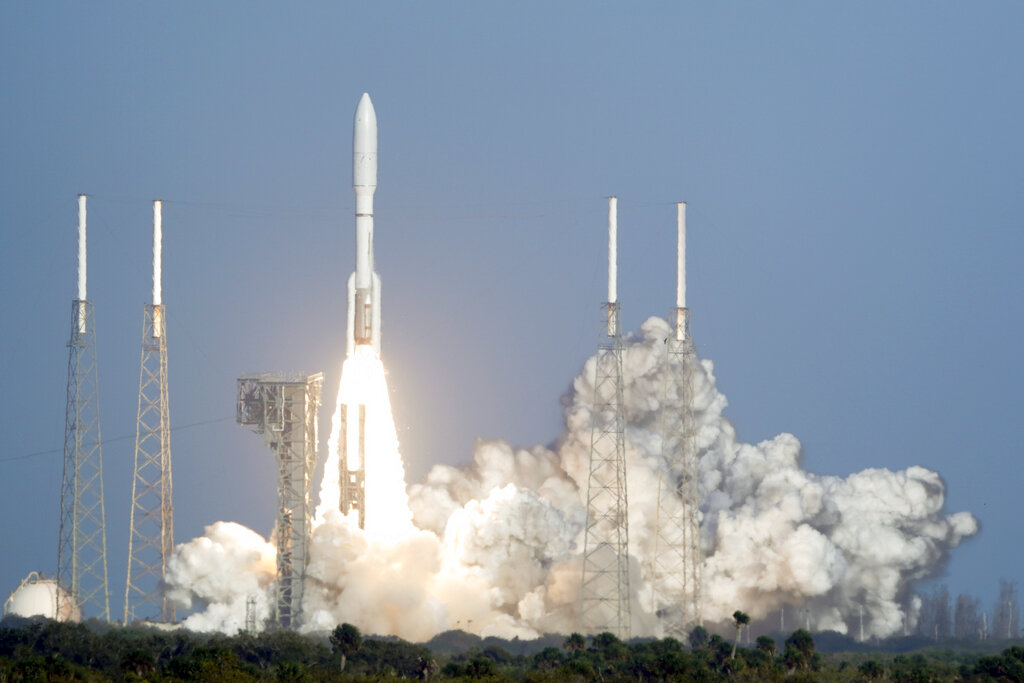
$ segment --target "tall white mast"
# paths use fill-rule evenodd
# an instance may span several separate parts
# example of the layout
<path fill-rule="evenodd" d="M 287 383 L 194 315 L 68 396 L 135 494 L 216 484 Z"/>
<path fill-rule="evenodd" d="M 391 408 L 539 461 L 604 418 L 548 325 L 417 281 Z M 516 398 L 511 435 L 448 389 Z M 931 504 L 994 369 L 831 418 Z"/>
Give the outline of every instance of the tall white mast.
<path fill-rule="evenodd" d="M 87 300 L 87 238 L 86 234 L 87 214 L 87 209 L 86 207 L 87 197 L 84 193 L 78 196 L 78 300 L 83 301 Z"/>
<path fill-rule="evenodd" d="M 686 231 L 685 220 L 686 202 L 678 202 L 677 207 L 677 288 L 676 306 L 679 308 L 686 308 L 686 286 L 685 267 L 686 245 Z"/>
<path fill-rule="evenodd" d="M 608 297 L 607 302 L 612 304 L 617 303 L 617 197 L 611 196 L 609 200 L 608 229 Z"/>
<path fill-rule="evenodd" d="M 161 291 L 162 243 L 162 200 L 155 200 L 153 203 L 153 272 L 152 305 L 157 306 L 162 305 L 161 298 L 162 293 Z"/>
<path fill-rule="evenodd" d="M 87 220 L 86 195 L 80 194 L 78 198 L 78 301 L 87 301 L 87 241 L 86 228 Z M 86 330 L 86 307 L 80 306 L 77 310 L 77 325 L 80 333 L 84 334 Z"/>

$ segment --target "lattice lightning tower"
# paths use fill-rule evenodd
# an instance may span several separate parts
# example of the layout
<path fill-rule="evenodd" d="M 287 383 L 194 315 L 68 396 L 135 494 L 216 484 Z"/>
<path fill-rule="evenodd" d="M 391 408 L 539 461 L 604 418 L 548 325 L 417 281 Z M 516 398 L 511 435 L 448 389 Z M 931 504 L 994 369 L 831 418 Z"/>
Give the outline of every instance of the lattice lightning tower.
<path fill-rule="evenodd" d="M 63 476 L 62 480 L 57 582 L 67 591 L 73 605 L 70 610 L 58 603 L 56 614 L 87 615 L 96 616 L 105 621 L 110 619 L 106 548 L 99 399 L 93 306 L 86 299 L 86 195 L 79 195 L 78 264 L 78 298 L 72 302 L 72 321 L 69 343 Z M 63 591 L 57 591 L 57 601 L 67 600 Z"/>
<path fill-rule="evenodd" d="M 311 487 L 313 473 L 317 465 L 318 420 L 323 374 L 295 376 L 263 374 L 238 378 L 237 423 L 252 426 L 275 456 L 278 474 L 278 516 L 276 524 L 277 570 L 274 622 L 283 629 L 297 628 L 300 623 L 312 519 Z"/>
<path fill-rule="evenodd" d="M 622 374 L 622 345 L 617 297 L 617 199 L 612 196 L 609 200 L 609 269 L 608 300 L 604 305 L 605 318 L 596 356 L 595 369 L 590 462 L 587 491 L 587 510 L 581 594 L 581 630 L 587 633 L 610 632 L 622 639 L 629 638 L 631 629 L 628 540 L 628 508 L 625 457 Z"/>
<path fill-rule="evenodd" d="M 173 547 L 173 522 L 172 481 L 167 371 L 166 312 L 161 300 L 161 254 L 162 232 L 161 201 L 154 201 L 153 304 L 145 306 L 140 371 L 140 380 L 130 522 L 129 555 L 125 596 L 124 623 L 144 619 L 168 623 L 175 621 L 175 609 L 161 592 L 161 584 Z"/>
<path fill-rule="evenodd" d="M 675 327 L 673 336 L 668 340 L 664 368 L 665 381 L 662 414 L 662 467 L 659 474 L 655 546 L 651 571 L 652 589 L 652 612 L 659 616 L 665 636 L 681 639 L 695 626 L 701 624 L 702 574 L 703 558 L 700 545 L 698 482 L 694 417 L 692 407 L 694 365 L 697 361 L 690 331 L 690 315 L 685 300 L 685 202 L 677 205 L 678 226 L 677 291 L 676 307 L 672 311 Z"/>

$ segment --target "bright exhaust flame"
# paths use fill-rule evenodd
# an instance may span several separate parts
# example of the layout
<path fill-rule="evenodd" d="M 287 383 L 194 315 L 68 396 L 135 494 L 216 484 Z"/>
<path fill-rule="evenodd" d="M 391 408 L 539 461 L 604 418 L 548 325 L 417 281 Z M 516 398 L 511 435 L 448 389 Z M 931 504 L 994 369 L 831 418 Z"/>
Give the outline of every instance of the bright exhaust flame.
<path fill-rule="evenodd" d="M 336 408 L 333 418 L 328 453 L 314 526 L 322 523 L 330 510 L 338 510 L 340 501 L 339 462 L 339 444 L 341 437 L 341 410 L 347 410 L 347 449 L 349 469 L 358 469 L 360 453 L 365 456 L 365 535 L 369 541 L 393 542 L 406 537 L 414 531 L 406 488 L 404 466 L 399 452 L 397 435 L 392 414 L 383 365 L 371 345 L 358 345 L 343 366 Z M 359 419 L 360 406 L 365 407 L 364 444 L 360 449 Z M 349 524 L 358 525 L 356 513 L 348 515 Z"/>

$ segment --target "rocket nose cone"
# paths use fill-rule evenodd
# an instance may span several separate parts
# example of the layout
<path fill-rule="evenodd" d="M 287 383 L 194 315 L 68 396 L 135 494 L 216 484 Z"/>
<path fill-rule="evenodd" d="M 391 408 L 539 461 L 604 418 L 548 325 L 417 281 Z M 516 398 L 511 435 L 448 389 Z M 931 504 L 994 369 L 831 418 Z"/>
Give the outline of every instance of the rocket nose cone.
<path fill-rule="evenodd" d="M 377 183 L 377 122 L 374 108 L 368 93 L 363 93 L 356 110 L 354 125 L 353 148 L 353 186 L 358 187 L 375 187 Z"/>
<path fill-rule="evenodd" d="M 358 153 L 376 152 L 377 132 L 377 122 L 374 108 L 368 93 L 364 93 L 359 102 L 356 111 L 354 125 L 354 150 Z"/>

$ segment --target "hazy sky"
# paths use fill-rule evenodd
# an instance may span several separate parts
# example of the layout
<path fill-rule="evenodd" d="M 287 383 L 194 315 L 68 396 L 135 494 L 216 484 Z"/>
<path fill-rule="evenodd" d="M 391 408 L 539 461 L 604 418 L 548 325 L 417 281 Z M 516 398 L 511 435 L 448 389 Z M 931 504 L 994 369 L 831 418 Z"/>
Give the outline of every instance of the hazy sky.
<path fill-rule="evenodd" d="M 353 267 L 352 116 L 361 92 L 371 92 L 381 131 L 374 248 L 383 291 L 383 353 L 409 478 L 417 481 L 433 463 L 466 461 L 476 437 L 548 444 L 561 430 L 560 398 L 596 344 L 605 289 L 606 195 L 619 196 L 620 297 L 626 330 L 674 305 L 675 201 L 688 201 L 690 298 L 699 353 L 712 360 L 741 438 L 755 442 L 788 430 L 803 442 L 806 469 L 827 474 L 918 464 L 939 471 L 949 484 L 948 511 L 973 511 L 983 530 L 955 552 L 942 580 L 991 604 L 999 578 L 1024 579 L 1020 523 L 1022 256 L 1024 201 L 1024 6 L 1015 2 L 557 3 L 173 3 L 3 3 L 0 7 L 0 410 L 1 598 L 30 570 L 55 572 L 70 307 L 75 295 L 77 193 L 89 193 L 89 298 L 96 308 L 112 609 L 122 610 L 143 305 L 150 300 L 151 199 L 164 198 L 164 300 L 168 313 L 171 419 L 172 433 L 177 541 L 189 540 L 217 519 L 233 520 L 269 533 L 275 510 L 274 463 L 259 437 L 234 424 L 235 378 L 248 371 L 323 370 L 325 404 L 333 404 L 344 348 L 345 282 Z M 327 408 L 321 412 L 321 440 L 329 431 Z"/>

